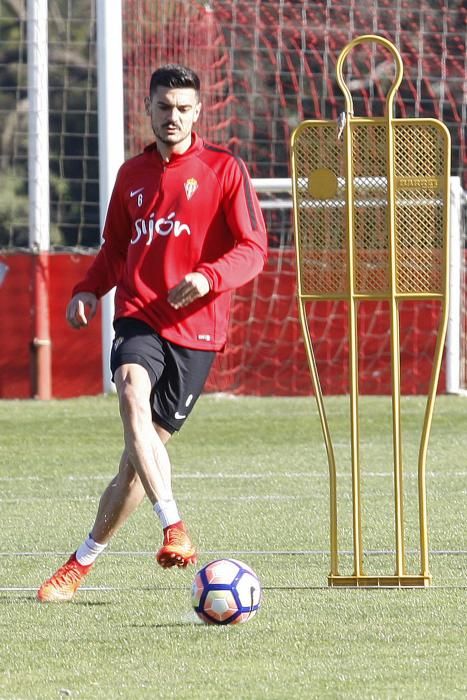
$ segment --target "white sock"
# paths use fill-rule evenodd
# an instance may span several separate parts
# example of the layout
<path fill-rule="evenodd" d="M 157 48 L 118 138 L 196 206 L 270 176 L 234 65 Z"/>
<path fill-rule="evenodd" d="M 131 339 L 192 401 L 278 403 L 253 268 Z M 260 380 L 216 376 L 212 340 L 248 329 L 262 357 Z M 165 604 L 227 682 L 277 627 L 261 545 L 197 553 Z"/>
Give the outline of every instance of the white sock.
<path fill-rule="evenodd" d="M 94 541 L 90 533 L 88 538 L 83 542 L 77 550 L 76 554 L 76 558 L 79 563 L 83 565 L 89 565 L 93 563 L 97 558 L 105 549 L 107 547 L 107 543 L 103 544 L 100 544 Z"/>
<path fill-rule="evenodd" d="M 160 501 L 156 502 L 153 507 L 154 512 L 159 518 L 159 519 L 163 529 L 181 520 L 177 506 L 175 500 L 168 500 Z"/>

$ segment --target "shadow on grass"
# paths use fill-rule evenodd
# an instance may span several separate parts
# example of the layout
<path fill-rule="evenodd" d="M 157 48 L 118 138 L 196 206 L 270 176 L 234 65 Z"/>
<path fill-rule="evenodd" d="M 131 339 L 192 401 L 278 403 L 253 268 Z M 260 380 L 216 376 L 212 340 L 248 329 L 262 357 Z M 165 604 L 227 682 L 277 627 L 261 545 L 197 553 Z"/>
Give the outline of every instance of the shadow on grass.
<path fill-rule="evenodd" d="M 101 600 L 91 601 L 75 600 L 62 603 L 42 603 L 37 600 L 35 595 L 12 595 L 0 594 L 0 605 L 24 604 L 28 604 L 32 603 L 41 607 L 45 607 L 49 608 L 54 606 L 61 607 L 68 605 L 72 606 L 93 607 L 98 607 L 109 606 L 115 604 L 114 602 Z"/>
<path fill-rule="evenodd" d="M 131 624 L 126 626 L 128 627 L 138 629 L 161 629 L 168 628 L 166 629 L 179 628 L 185 628 L 188 626 L 198 626 L 203 624 L 199 623 L 193 620 L 188 620 L 185 622 L 179 622 L 181 621 L 170 623 L 162 623 L 144 624 L 146 623 L 138 624 Z M 208 627 L 207 625 L 204 626 Z"/>
<path fill-rule="evenodd" d="M 0 604 L 25 603 L 32 603 L 30 602 L 36 603 L 37 601 L 35 595 L 16 595 L 0 594 Z"/>

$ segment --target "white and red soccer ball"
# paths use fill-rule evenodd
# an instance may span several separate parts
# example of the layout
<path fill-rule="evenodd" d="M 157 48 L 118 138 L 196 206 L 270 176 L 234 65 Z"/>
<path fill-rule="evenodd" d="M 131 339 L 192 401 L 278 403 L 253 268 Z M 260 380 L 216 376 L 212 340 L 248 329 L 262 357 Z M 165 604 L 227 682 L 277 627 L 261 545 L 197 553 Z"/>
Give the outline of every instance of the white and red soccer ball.
<path fill-rule="evenodd" d="M 222 625 L 243 623 L 252 618 L 260 607 L 262 595 L 260 582 L 254 571 L 248 566 L 240 561 L 232 559 L 220 559 L 211 562 L 197 572 L 192 585 L 192 601 L 194 609 L 199 618 L 205 623 Z"/>

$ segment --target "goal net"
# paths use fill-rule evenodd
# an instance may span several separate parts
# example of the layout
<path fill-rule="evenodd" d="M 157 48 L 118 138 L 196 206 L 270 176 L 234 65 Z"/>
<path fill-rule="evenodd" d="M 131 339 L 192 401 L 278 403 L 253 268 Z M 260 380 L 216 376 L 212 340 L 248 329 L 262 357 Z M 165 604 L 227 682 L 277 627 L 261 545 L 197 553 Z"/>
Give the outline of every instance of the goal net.
<path fill-rule="evenodd" d="M 355 35 L 372 32 L 390 36 L 400 51 L 405 66 L 405 79 L 397 97 L 398 116 L 433 116 L 449 123 L 453 139 L 453 173 L 460 173 L 465 157 L 461 92 L 465 69 L 464 44 L 458 30 L 462 12 L 461 2 L 447 8 L 445 3 L 410 2 L 402 8 L 400 3 L 373 2 L 367 9 L 357 2 L 307 2 L 243 0 L 202 2 L 126 0 L 124 7 L 128 149 L 136 153 L 151 136 L 141 108 L 152 68 L 167 61 L 187 63 L 200 73 L 204 82 L 204 119 L 199 127 L 206 139 L 223 142 L 245 160 L 254 178 L 281 178 L 289 175 L 289 146 L 292 127 L 306 118 L 337 118 L 344 104 L 335 80 L 335 64 L 340 51 Z M 290 202 L 271 179 L 270 191 L 261 195 L 270 237 L 270 259 L 263 276 L 235 294 L 228 350 L 218 358 L 208 385 L 209 389 L 255 393 L 309 393 L 310 383 L 296 313 L 294 260 Z M 410 303 L 403 306 L 401 348 L 404 370 L 402 390 L 406 393 L 424 393 L 428 384 L 438 322 L 438 304 L 429 301 L 421 308 Z M 331 393 L 347 392 L 346 309 L 339 303 L 315 304 L 310 308 L 317 341 L 315 348 L 324 390 Z M 375 305 L 365 304 L 361 311 L 362 358 L 360 377 L 362 393 L 387 393 L 390 387 L 388 321 L 388 306 L 382 302 Z M 378 116 L 384 112 L 386 94 L 393 77 L 393 66 L 373 48 L 353 63 L 349 77 L 357 113 Z"/>
<path fill-rule="evenodd" d="M 355 36 L 367 33 L 382 34 L 397 46 L 404 64 L 404 79 L 396 99 L 397 117 L 435 117 L 447 123 L 452 139 L 452 175 L 460 177 L 465 189 L 467 104 L 464 95 L 466 66 L 465 4 L 460 0 L 412 0 L 392 2 L 377 0 L 368 6 L 355 0 L 317 2 L 286 0 L 122 0 L 126 157 L 136 154 L 152 137 L 143 105 L 151 72 L 162 62 L 186 62 L 201 74 L 203 86 L 203 110 L 199 128 L 204 138 L 227 146 L 246 163 L 258 186 L 269 233 L 270 255 L 266 270 L 259 278 L 236 292 L 233 302 L 230 338 L 226 351 L 218 357 L 207 386 L 210 391 L 265 394 L 307 394 L 312 390 L 297 315 L 290 192 L 284 182 L 289 176 L 289 146 L 292 130 L 303 119 L 336 119 L 344 104 L 335 79 L 335 64 L 340 51 Z M 64 311 L 53 294 L 67 295 L 74 275 L 82 273 L 99 244 L 99 172 L 97 128 L 96 0 L 57 0 L 49 5 L 49 114 L 51 250 L 53 254 L 51 304 L 54 373 L 70 381 L 60 361 L 75 349 L 68 339 L 65 347 L 63 326 L 53 318 Z M 28 254 L 27 115 L 27 61 L 26 2 L 0 2 L 0 52 L 3 81 L 0 103 L 2 190 L 0 194 L 0 294 L 12 301 L 0 304 L 0 321 L 11 341 L 10 355 L 0 355 L 0 396 L 3 376 L 11 376 L 18 354 L 19 324 L 9 310 L 24 298 L 25 317 L 29 315 L 27 265 L 17 254 Z M 437 308 L 428 302 L 425 308 L 404 308 L 402 347 L 404 393 L 424 393 L 428 379 L 437 323 Z M 310 308 L 320 341 L 317 350 L 325 390 L 336 394 L 346 390 L 345 307 L 330 303 Z M 365 357 L 361 370 L 362 392 L 385 393 L 389 388 L 387 310 L 383 303 L 363 308 L 360 346 Z M 349 74 L 356 112 L 377 116 L 383 112 L 391 67 L 372 49 L 352 66 Z M 462 334 L 459 341 L 461 382 L 466 386 L 465 239 L 458 245 L 463 283 L 460 297 Z M 97 369 L 85 385 L 92 391 L 101 368 L 94 335 L 88 351 Z"/>

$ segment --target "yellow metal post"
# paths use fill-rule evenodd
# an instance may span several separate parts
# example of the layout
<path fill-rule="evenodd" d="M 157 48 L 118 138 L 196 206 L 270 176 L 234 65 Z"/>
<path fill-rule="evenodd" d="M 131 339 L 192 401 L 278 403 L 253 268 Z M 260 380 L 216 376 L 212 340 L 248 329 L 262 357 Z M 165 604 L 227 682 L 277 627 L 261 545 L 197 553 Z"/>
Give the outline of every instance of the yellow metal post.
<path fill-rule="evenodd" d="M 299 311 L 309 365 L 328 458 L 330 479 L 330 533 L 331 569 L 328 579 L 330 586 L 427 586 L 429 581 L 425 470 L 427 451 L 447 324 L 448 294 L 448 232 L 450 152 L 450 139 L 446 126 L 434 119 L 396 119 L 393 115 L 393 100 L 403 76 L 402 60 L 396 48 L 387 39 L 374 35 L 364 35 L 353 40 L 342 50 L 336 65 L 337 80 L 345 98 L 345 110 L 339 130 L 334 122 L 326 120 L 308 120 L 299 125 L 292 134 L 291 153 Z M 385 301 L 389 304 L 391 364 L 395 555 L 394 573 L 375 575 L 364 572 L 364 556 L 361 493 L 358 348 L 358 303 L 367 300 Z M 405 549 L 402 426 L 401 411 L 400 302 L 429 299 L 440 301 L 441 315 L 421 436 L 418 463 L 418 497 L 420 540 L 420 573 L 407 573 Z M 331 434 L 327 419 L 307 313 L 307 304 L 316 300 L 345 301 L 348 309 L 350 441 L 352 488 L 353 574 L 340 574 L 339 569 L 337 471 Z M 388 92 L 384 117 L 354 116 L 352 97 L 344 78 L 343 67 L 348 54 L 358 45 L 373 42 L 390 51 L 395 63 L 395 78 Z"/>

